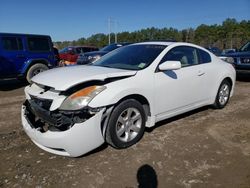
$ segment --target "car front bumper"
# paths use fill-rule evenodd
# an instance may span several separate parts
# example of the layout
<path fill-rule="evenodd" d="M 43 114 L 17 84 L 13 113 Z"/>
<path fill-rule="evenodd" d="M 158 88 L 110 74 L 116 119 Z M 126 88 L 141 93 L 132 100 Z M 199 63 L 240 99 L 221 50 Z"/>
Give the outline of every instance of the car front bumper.
<path fill-rule="evenodd" d="M 102 133 L 101 126 L 101 122 L 103 111 L 103 109 L 90 118 L 82 123 L 77 123 L 69 129 L 65 131 L 51 131 L 49 130 L 45 132 L 41 132 L 38 128 L 33 127 L 25 114 L 26 106 L 23 105 L 22 108 L 21 118 L 23 127 L 26 133 L 37 146 L 46 151 L 55 154 L 74 157 L 80 156 L 89 152 L 104 143 L 104 139 Z"/>

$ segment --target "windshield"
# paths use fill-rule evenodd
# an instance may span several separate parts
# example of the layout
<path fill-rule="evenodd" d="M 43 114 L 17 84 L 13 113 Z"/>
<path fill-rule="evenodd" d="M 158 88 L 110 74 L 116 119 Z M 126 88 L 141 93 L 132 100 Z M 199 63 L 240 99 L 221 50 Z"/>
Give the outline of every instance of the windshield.
<path fill-rule="evenodd" d="M 104 56 L 93 64 L 95 66 L 100 66 L 114 68 L 132 70 L 140 70 L 145 68 L 151 64 L 155 59 L 155 58 L 168 46 L 164 45 L 140 44 L 142 45 L 136 45 L 126 46 L 113 51 Z"/>
<path fill-rule="evenodd" d="M 250 51 L 250 42 L 247 43 L 239 49 L 241 50 L 239 51 L 245 52 Z"/>

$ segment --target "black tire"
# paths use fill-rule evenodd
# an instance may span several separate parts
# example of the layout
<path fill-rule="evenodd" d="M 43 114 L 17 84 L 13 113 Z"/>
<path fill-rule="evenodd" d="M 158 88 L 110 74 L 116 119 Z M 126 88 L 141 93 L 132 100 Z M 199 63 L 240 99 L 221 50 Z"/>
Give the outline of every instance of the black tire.
<path fill-rule="evenodd" d="M 26 75 L 26 79 L 30 84 L 31 82 L 31 78 L 39 73 L 49 69 L 47 65 L 46 67 L 46 65 L 41 63 L 39 63 L 32 65 L 28 70 Z"/>
<path fill-rule="evenodd" d="M 222 83 L 221 83 L 217 93 L 215 101 L 213 105 L 214 108 L 216 109 L 220 109 L 224 108 L 227 104 L 229 100 L 232 86 L 231 85 L 229 81 L 227 80 L 223 80 Z M 224 91 L 221 90 L 223 90 L 223 88 L 224 88 L 227 87 L 228 89 L 229 90 L 225 91 L 224 92 L 225 96 L 227 95 L 227 96 L 226 100 L 224 97 L 224 99 L 223 103 L 221 99 L 220 101 L 220 97 L 222 97 L 220 93 Z"/>
<path fill-rule="evenodd" d="M 105 137 L 107 143 L 113 147 L 119 149 L 126 148 L 138 142 L 142 137 L 144 133 L 146 119 L 145 112 L 141 104 L 137 101 L 133 99 L 129 99 L 122 102 L 115 107 L 111 114 L 107 127 Z M 129 118 L 126 122 L 130 122 L 130 126 L 129 123 L 125 126 L 127 130 L 124 131 L 124 138 L 125 140 L 125 134 L 131 134 L 130 138 L 132 139 L 127 141 L 121 140 L 123 136 L 122 134 L 119 138 L 118 133 L 119 131 L 117 130 L 118 126 L 120 126 L 120 130 L 122 130 L 121 126 L 119 121 L 118 118 L 125 114 L 127 109 L 127 114 Z M 134 120 L 135 117 L 140 118 L 139 120 Z M 135 128 L 139 130 L 136 131 L 132 130 Z M 132 111 L 130 117 L 129 112 L 128 111 Z"/>

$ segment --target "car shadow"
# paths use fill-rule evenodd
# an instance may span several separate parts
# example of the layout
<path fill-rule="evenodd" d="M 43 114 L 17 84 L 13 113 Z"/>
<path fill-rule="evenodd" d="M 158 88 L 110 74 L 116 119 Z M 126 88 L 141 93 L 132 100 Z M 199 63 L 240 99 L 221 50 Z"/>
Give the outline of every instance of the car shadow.
<path fill-rule="evenodd" d="M 9 91 L 13 90 L 18 89 L 27 85 L 28 85 L 28 83 L 24 81 L 22 81 L 15 79 L 2 79 L 4 80 L 0 80 L 0 91 Z"/>
<path fill-rule="evenodd" d="M 250 82 L 250 72 L 248 73 L 237 73 L 236 78 L 237 81 L 244 82 Z"/>
<path fill-rule="evenodd" d="M 155 129 L 163 125 L 165 125 L 178 120 L 188 117 L 197 113 L 199 113 L 207 110 L 213 108 L 209 106 L 204 106 L 206 107 L 203 107 L 187 112 L 183 114 L 178 115 L 164 120 L 157 122 L 155 126 L 147 128 L 146 129 L 147 132 L 151 132 Z"/>

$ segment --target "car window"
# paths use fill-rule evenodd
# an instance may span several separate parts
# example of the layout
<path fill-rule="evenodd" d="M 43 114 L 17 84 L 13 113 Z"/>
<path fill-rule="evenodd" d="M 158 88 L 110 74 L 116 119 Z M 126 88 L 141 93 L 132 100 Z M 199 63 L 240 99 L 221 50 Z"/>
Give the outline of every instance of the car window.
<path fill-rule="evenodd" d="M 83 48 L 82 48 L 78 47 L 80 48 L 75 48 L 75 53 L 78 54 L 79 54 L 83 52 Z"/>
<path fill-rule="evenodd" d="M 112 51 L 122 46 L 121 44 L 113 44 L 109 45 L 104 47 L 105 48 L 100 49 L 100 51 Z"/>
<path fill-rule="evenodd" d="M 5 50 L 12 51 L 23 50 L 23 46 L 22 39 L 19 37 L 2 37 L 3 49 Z"/>
<path fill-rule="evenodd" d="M 203 50 L 199 49 L 200 61 L 199 61 L 201 64 L 206 63 L 210 63 L 211 61 L 211 57 L 208 53 Z"/>
<path fill-rule="evenodd" d="M 198 54 L 198 50 L 196 48 L 185 46 L 179 46 L 172 49 L 162 58 L 161 63 L 165 62 L 166 61 L 180 61 L 183 68 L 184 67 L 194 65 L 195 65 L 199 64 Z"/>
<path fill-rule="evenodd" d="M 83 53 L 87 52 L 96 51 L 99 49 L 92 47 L 84 47 L 82 50 Z"/>
<path fill-rule="evenodd" d="M 50 51 L 50 43 L 48 38 L 44 37 L 29 37 L 27 38 L 28 46 L 29 50 L 32 51 L 38 51 L 45 52 Z"/>
<path fill-rule="evenodd" d="M 246 51 L 244 52 L 250 51 L 250 42 L 247 43 L 243 46 L 241 47 L 240 51 Z"/>
<path fill-rule="evenodd" d="M 67 47 L 65 48 L 63 48 L 63 49 L 58 52 L 60 53 L 67 53 L 68 49 Z"/>

